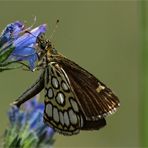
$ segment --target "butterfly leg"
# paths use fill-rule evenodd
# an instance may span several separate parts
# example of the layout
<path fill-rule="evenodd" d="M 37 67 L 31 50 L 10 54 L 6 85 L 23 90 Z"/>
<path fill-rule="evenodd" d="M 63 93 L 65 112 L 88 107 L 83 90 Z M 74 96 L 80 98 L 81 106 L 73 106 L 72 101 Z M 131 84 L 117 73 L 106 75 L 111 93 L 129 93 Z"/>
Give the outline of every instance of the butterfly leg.
<path fill-rule="evenodd" d="M 16 100 L 12 103 L 12 105 L 16 105 L 18 107 L 22 106 L 20 105 L 22 104 L 36 95 L 44 88 L 44 72 L 43 72 L 35 83 L 28 89 Z"/>

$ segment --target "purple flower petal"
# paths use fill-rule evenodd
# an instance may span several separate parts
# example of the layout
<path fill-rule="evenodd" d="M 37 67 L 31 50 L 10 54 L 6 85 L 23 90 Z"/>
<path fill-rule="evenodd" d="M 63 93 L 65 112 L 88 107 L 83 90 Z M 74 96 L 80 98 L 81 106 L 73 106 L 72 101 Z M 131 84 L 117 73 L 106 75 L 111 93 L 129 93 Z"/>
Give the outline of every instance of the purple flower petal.
<path fill-rule="evenodd" d="M 34 112 L 32 115 L 32 117 L 29 121 L 30 127 L 31 129 L 35 129 L 38 128 L 42 121 L 43 117 L 43 112 L 42 114 L 39 110 L 38 112 Z"/>
<path fill-rule="evenodd" d="M 12 106 L 9 111 L 8 114 L 11 125 L 12 124 L 16 121 L 16 116 L 18 115 L 19 111 L 19 110 L 16 106 Z"/>
<path fill-rule="evenodd" d="M 29 63 L 30 68 L 33 69 L 35 67 L 35 63 L 37 59 L 37 56 L 36 51 L 34 47 L 36 43 L 37 38 L 41 33 L 45 33 L 46 29 L 46 25 L 44 24 L 42 25 L 38 27 L 37 27 L 31 31 L 29 32 L 31 33 L 26 33 L 20 37 L 16 40 L 14 41 L 13 45 L 15 48 L 13 52 L 12 51 L 12 55 L 11 58 L 15 59 L 19 59 L 28 61 Z"/>
<path fill-rule="evenodd" d="M 0 48 L 2 46 L 9 41 L 10 43 L 10 41 L 18 38 L 20 33 L 24 28 L 24 24 L 22 22 L 18 21 L 15 22 L 10 24 L 8 24 L 1 34 L 0 39 Z"/>
<path fill-rule="evenodd" d="M 26 47 L 22 48 L 22 51 L 21 49 L 17 51 L 19 52 L 16 53 L 15 49 L 14 51 L 9 58 L 10 60 L 10 58 L 13 59 L 21 61 L 28 61 L 29 63 L 30 69 L 33 70 L 35 66 L 35 62 L 36 62 L 38 58 L 34 48 L 33 47 L 29 47 L 25 48 Z"/>
<path fill-rule="evenodd" d="M 25 102 L 23 105 L 24 110 L 27 110 L 28 112 L 32 111 L 32 109 L 36 108 L 39 104 L 37 100 L 36 95 L 34 98 L 30 100 Z"/>
<path fill-rule="evenodd" d="M 14 41 L 14 46 L 17 48 L 16 51 L 17 53 L 17 50 L 18 50 L 23 47 L 27 47 L 31 46 L 31 45 L 36 43 L 36 40 L 38 36 L 42 33 L 45 33 L 46 29 L 46 25 L 44 24 L 40 26 L 35 28 L 31 31 L 29 32 L 31 33 L 26 33 L 22 36 L 18 38 L 18 39 Z"/>
<path fill-rule="evenodd" d="M 16 108 L 18 107 L 12 106 L 10 109 L 8 115 L 10 122 L 11 128 L 18 128 L 18 134 L 20 137 L 19 133 L 22 133 L 25 128 L 26 124 L 29 128 L 28 134 L 30 132 L 32 132 L 34 133 L 37 138 L 38 136 L 39 141 L 37 141 L 41 144 L 42 143 L 49 143 L 51 138 L 53 137 L 54 133 L 54 129 L 53 129 L 46 125 L 43 121 L 44 108 L 44 104 L 37 101 L 36 97 L 28 101 L 23 104 L 23 110 Z"/>

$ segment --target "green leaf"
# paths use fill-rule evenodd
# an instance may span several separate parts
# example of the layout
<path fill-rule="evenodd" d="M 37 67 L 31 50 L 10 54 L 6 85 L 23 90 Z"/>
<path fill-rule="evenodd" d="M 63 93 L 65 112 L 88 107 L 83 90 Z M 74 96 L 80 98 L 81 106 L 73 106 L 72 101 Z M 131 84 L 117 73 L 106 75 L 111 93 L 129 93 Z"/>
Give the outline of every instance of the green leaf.
<path fill-rule="evenodd" d="M 20 140 L 18 136 L 16 136 L 13 141 L 10 145 L 9 148 L 19 148 L 20 146 L 21 138 Z"/>
<path fill-rule="evenodd" d="M 15 48 L 13 46 L 9 46 L 11 47 L 7 49 L 2 53 L 0 55 L 0 63 L 2 63 L 8 59 L 8 58 Z"/>

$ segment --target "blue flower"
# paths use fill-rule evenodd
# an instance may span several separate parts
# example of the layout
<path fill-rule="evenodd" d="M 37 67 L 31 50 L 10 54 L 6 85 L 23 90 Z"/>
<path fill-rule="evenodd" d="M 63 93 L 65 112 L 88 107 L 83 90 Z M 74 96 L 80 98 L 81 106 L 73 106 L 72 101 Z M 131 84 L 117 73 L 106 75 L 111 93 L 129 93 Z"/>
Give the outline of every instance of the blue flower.
<path fill-rule="evenodd" d="M 8 24 L 1 34 L 0 37 L 0 72 L 5 70 L 14 69 L 7 66 L 11 64 L 15 61 L 8 61 L 8 59 L 11 54 L 15 48 L 14 48 L 12 44 L 13 44 L 13 41 L 19 37 L 19 36 L 23 34 L 22 31 L 23 33 L 24 28 L 24 24 L 18 21 L 15 22 L 10 24 Z"/>
<path fill-rule="evenodd" d="M 37 59 L 37 54 L 35 48 L 36 41 L 38 36 L 43 33 L 45 33 L 46 29 L 46 25 L 44 24 L 40 26 L 35 28 L 36 29 L 31 30 L 30 33 L 26 33 L 20 37 L 16 40 L 14 41 L 13 45 L 15 48 L 11 55 L 11 59 L 13 57 L 15 59 L 19 60 L 23 60 L 23 61 L 25 60 L 29 62 L 30 68 L 30 69 L 34 69 L 35 65 L 35 61 L 36 62 L 38 58 Z"/>
<path fill-rule="evenodd" d="M 22 22 L 18 21 L 15 22 L 10 24 L 8 24 L 1 34 L 0 39 L 0 47 L 1 47 L 6 43 L 18 38 L 21 31 L 22 32 L 24 29 L 24 24 Z"/>
<path fill-rule="evenodd" d="M 43 122 L 43 115 L 44 105 L 43 103 L 39 103 L 37 99 L 35 98 L 32 99 L 32 100 L 25 102 L 22 109 L 18 109 L 16 106 L 12 106 L 9 111 L 8 113 L 9 121 L 9 126 L 5 132 L 4 142 L 4 146 L 5 148 L 9 147 L 10 148 L 17 147 L 26 148 L 27 146 L 30 147 L 36 148 L 49 147 L 53 144 L 54 140 L 53 141 L 54 130 L 48 126 Z"/>
<path fill-rule="evenodd" d="M 26 28 L 26 30 L 24 24 L 19 21 L 17 21 L 15 22 L 10 24 L 6 26 L 0 37 L 0 49 L 1 47 L 0 53 L 4 53 L 5 52 L 11 48 L 12 49 L 9 58 L 5 61 L 3 62 L 14 61 L 25 61 L 29 62 L 29 66 L 31 70 L 33 70 L 35 66 L 35 62 L 37 61 L 37 55 L 35 47 L 37 38 L 39 35 L 46 32 L 46 25 L 44 24 L 37 27 L 33 29 L 30 29 L 33 27 Z"/>

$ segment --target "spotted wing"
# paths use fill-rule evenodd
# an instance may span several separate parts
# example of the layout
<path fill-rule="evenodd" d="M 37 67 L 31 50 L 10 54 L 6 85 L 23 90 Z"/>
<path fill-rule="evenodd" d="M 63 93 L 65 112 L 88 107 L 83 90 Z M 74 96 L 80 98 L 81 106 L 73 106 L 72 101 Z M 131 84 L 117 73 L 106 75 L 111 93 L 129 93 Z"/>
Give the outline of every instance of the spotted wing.
<path fill-rule="evenodd" d="M 69 79 L 68 76 L 63 69 L 59 64 L 55 62 L 51 62 L 47 68 L 45 70 L 45 102 L 44 121 L 52 127 L 57 131 L 65 135 L 69 135 L 78 134 L 81 128 L 82 129 L 98 129 L 106 125 L 106 122 L 104 118 L 99 119 L 96 121 L 87 121 L 87 123 L 83 113 L 82 112 L 79 102 L 77 102 L 76 96 Z"/>
<path fill-rule="evenodd" d="M 44 116 L 44 120 L 48 125 L 52 127 L 57 131 L 65 135 L 71 135 L 79 133 L 81 126 L 83 126 L 83 119 L 80 113 L 79 112 L 79 107 L 75 99 L 75 96 L 72 90 L 71 89 L 69 80 L 67 76 L 64 72 L 63 70 L 57 63 L 51 62 L 45 70 L 45 105 Z"/>
<path fill-rule="evenodd" d="M 87 71 L 85 70 L 75 63 L 66 58 L 59 56 L 61 57 L 55 58 L 55 61 L 60 64 L 63 69 L 68 76 L 69 82 L 76 96 L 76 100 L 75 100 L 79 105 L 82 112 L 87 122 L 86 125 L 81 129 L 94 129 L 95 127 L 95 122 L 100 120 L 107 116 L 109 114 L 111 114 L 116 111 L 116 108 L 120 105 L 117 96 L 115 96 L 113 92 L 106 86 L 95 77 Z M 88 124 L 92 121 L 92 125 Z"/>

